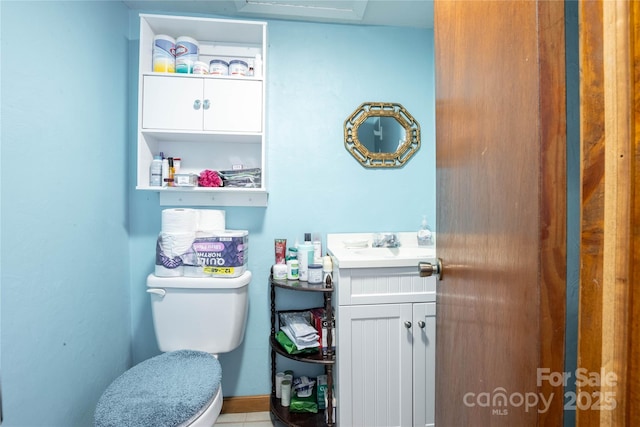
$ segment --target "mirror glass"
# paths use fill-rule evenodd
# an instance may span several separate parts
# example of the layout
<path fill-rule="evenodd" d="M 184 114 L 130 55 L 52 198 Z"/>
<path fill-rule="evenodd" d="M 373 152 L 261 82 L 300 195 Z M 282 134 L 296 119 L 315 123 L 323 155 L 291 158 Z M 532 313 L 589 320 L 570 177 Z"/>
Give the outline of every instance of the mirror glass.
<path fill-rule="evenodd" d="M 420 145 L 420 127 L 413 117 L 400 104 L 392 103 L 362 103 L 345 122 L 344 130 L 345 138 L 345 147 L 364 167 L 401 167 L 418 149 Z"/>

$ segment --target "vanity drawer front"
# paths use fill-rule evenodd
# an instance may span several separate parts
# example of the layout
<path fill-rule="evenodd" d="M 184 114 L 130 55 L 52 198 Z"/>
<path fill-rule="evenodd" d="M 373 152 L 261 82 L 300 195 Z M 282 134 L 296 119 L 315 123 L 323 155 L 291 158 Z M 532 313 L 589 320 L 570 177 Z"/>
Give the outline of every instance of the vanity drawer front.
<path fill-rule="evenodd" d="M 417 267 L 387 268 L 338 269 L 334 273 L 335 286 L 338 293 L 338 305 L 377 304 L 411 302 L 430 302 L 436 300 L 436 277 L 419 277 Z"/>

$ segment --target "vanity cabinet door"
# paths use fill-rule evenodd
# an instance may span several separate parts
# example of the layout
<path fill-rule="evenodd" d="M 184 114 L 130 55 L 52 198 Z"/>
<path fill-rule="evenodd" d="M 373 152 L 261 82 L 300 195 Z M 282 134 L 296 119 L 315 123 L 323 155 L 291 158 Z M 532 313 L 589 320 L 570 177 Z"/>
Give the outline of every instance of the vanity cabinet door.
<path fill-rule="evenodd" d="M 143 84 L 142 129 L 181 130 L 197 131 L 202 130 L 202 106 L 203 84 L 202 79 L 174 76 L 144 76 Z"/>
<path fill-rule="evenodd" d="M 420 303 L 413 305 L 413 386 L 413 408 L 414 418 L 413 425 L 417 427 L 433 427 L 435 418 L 435 357 L 436 335 L 436 303 Z"/>
<path fill-rule="evenodd" d="M 204 82 L 204 100 L 209 103 L 209 107 L 204 113 L 204 130 L 208 131 L 231 132 L 262 132 L 262 82 L 250 80 L 208 79 Z"/>
<path fill-rule="evenodd" d="M 339 426 L 365 426 L 369 427 L 412 426 L 412 328 L 407 328 L 405 322 L 412 320 L 412 304 L 387 304 L 375 305 L 339 306 L 338 361 L 338 382 L 340 389 L 338 410 Z"/>

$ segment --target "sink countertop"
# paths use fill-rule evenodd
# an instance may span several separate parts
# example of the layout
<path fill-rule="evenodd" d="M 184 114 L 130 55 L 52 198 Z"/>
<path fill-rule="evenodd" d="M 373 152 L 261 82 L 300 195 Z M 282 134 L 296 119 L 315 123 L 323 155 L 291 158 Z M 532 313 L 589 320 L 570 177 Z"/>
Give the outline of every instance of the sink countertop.
<path fill-rule="evenodd" d="M 337 267 L 344 268 L 370 268 L 393 267 L 417 267 L 418 262 L 436 262 L 436 248 L 435 244 L 427 246 L 417 246 L 417 231 L 414 232 L 395 232 L 400 241 L 400 246 L 396 248 L 373 248 L 372 244 L 374 233 L 335 233 L 327 235 L 327 249 Z M 432 233 L 435 242 L 436 233 Z M 392 232 L 383 232 L 383 234 Z"/>

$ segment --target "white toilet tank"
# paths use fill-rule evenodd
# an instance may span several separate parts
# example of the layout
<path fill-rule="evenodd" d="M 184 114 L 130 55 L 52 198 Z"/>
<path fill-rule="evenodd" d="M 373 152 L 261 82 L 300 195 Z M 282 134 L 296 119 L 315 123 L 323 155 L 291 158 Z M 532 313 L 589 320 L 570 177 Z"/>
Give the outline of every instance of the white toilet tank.
<path fill-rule="evenodd" d="M 157 277 L 151 273 L 147 279 L 147 291 L 150 295 L 154 327 L 159 349 L 164 352 L 186 349 L 202 351 L 214 354 L 229 352 L 238 347 L 243 340 L 248 308 L 248 286 L 252 276 L 250 271 L 245 271 L 241 276 L 232 278 Z"/>

